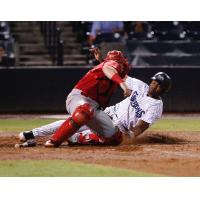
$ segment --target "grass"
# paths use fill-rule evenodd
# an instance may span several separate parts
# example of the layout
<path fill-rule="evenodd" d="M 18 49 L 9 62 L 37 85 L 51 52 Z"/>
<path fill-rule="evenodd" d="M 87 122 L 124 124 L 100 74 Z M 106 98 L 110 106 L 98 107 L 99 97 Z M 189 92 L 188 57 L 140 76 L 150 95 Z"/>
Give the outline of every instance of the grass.
<path fill-rule="evenodd" d="M 16 177 L 56 177 L 61 177 L 65 176 L 70 177 L 96 177 L 109 176 L 117 177 L 124 176 L 122 177 L 147 176 L 155 176 L 155 174 L 146 173 L 130 170 L 108 167 L 97 165 L 86 164 L 69 162 L 66 161 L 56 160 L 19 160 L 14 161 L 12 160 L 5 161 L 0 161 L 0 176 L 9 177 L 7 176 Z M 149 130 L 153 131 L 200 131 L 200 118 L 163 118 L 152 126 Z M 0 134 L 6 134 L 6 132 L 18 132 L 26 130 L 30 130 L 36 127 L 38 127 L 49 123 L 55 121 L 54 119 L 0 119 Z"/>
<path fill-rule="evenodd" d="M 200 131 L 200 118 L 169 118 L 165 119 L 162 119 L 153 125 L 149 130 L 154 131 L 188 131 Z"/>
<path fill-rule="evenodd" d="M 14 119 L 10 118 L 12 119 L 0 119 L 0 132 L 18 132 L 28 130 L 30 130 L 37 127 L 50 123 L 56 121 L 55 119 L 23 119 Z"/>
<path fill-rule="evenodd" d="M 163 118 L 153 125 L 149 130 L 154 131 L 200 131 L 200 118 Z M 0 119 L 0 132 L 18 132 L 26 130 L 30 130 L 36 127 L 37 127 L 56 121 L 55 119 L 29 119 L 23 120 L 25 119 Z"/>
<path fill-rule="evenodd" d="M 86 164 L 69 162 L 60 160 L 36 160 L 38 161 L 30 160 L 9 160 L 7 161 L 3 160 L 5 161 L 0 161 L 0 177 L 125 177 L 146 176 L 144 177 L 151 176 L 158 176 L 158 175 L 130 170 L 122 169 L 111 167 L 103 167 L 105 166 Z"/>

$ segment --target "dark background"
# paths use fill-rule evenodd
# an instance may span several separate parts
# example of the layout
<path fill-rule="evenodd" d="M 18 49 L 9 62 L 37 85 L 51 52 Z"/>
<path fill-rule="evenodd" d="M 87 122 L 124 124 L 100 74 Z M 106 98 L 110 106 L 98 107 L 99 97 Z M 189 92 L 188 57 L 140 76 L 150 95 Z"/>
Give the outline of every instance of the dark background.
<path fill-rule="evenodd" d="M 60 68 L 41 68 L 43 69 L 31 68 L 1 69 L 0 76 L 0 113 L 35 113 L 46 112 L 50 113 L 61 112 L 65 113 L 65 100 L 68 93 L 69 93 L 76 83 L 89 69 L 77 68 Z M 200 112 L 200 95 L 199 91 L 200 81 L 200 68 L 135 68 L 130 71 L 130 76 L 137 78 L 149 84 L 149 78 L 159 71 L 163 71 L 167 73 L 171 76 L 173 83 L 171 91 L 163 97 L 164 107 L 164 112 Z M 111 105 L 122 100 L 122 91 L 119 89 L 112 99 Z"/>

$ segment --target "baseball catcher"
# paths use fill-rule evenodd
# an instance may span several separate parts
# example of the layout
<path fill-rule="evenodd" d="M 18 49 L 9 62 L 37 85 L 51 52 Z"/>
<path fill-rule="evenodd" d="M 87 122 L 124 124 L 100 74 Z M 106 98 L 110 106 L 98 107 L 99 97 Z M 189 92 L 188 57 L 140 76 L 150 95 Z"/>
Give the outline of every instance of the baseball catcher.
<path fill-rule="evenodd" d="M 112 95 L 116 91 L 118 84 L 124 92 L 124 96 L 130 96 L 131 90 L 127 86 L 123 79 L 127 74 L 129 70 L 129 65 L 127 60 L 124 56 L 122 52 L 114 50 L 108 52 L 104 60 L 98 65 L 89 71 L 75 86 L 71 92 L 68 96 L 66 102 L 66 108 L 68 112 L 71 116 L 65 120 L 62 124 L 45 144 L 45 147 L 59 147 L 61 143 L 65 141 L 81 128 L 82 126 L 87 125 L 91 130 L 110 142 L 114 144 L 120 143 L 122 134 L 118 129 L 118 128 L 113 125 L 112 121 L 107 114 L 99 108 L 104 108 L 107 106 Z"/>

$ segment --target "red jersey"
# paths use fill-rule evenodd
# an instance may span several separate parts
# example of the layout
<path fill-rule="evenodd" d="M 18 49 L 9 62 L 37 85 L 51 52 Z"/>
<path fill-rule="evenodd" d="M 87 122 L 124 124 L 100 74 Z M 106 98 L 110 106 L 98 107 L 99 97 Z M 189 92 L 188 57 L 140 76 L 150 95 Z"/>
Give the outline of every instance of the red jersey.
<path fill-rule="evenodd" d="M 115 61 L 109 61 L 103 62 L 98 65 L 91 70 L 78 82 L 74 88 L 81 90 L 83 94 L 84 95 L 98 102 L 101 107 L 105 108 L 108 104 L 112 95 L 116 90 L 118 86 L 119 85 L 106 77 L 102 69 L 105 64 L 109 66 L 111 66 L 116 69 L 118 73 L 121 78 L 124 78 L 124 71 L 122 66 Z"/>

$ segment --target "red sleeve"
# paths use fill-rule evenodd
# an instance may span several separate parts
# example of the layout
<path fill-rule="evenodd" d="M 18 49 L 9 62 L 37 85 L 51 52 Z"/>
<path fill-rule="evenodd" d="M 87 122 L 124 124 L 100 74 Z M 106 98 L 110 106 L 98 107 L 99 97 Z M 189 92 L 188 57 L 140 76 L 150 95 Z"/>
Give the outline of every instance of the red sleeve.
<path fill-rule="evenodd" d="M 103 64 L 109 66 L 110 66 L 116 69 L 119 74 L 121 74 L 122 68 L 120 64 L 119 64 L 115 61 L 109 60 L 111 61 L 107 61 Z"/>

